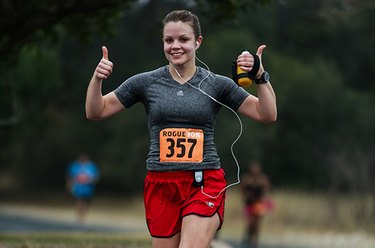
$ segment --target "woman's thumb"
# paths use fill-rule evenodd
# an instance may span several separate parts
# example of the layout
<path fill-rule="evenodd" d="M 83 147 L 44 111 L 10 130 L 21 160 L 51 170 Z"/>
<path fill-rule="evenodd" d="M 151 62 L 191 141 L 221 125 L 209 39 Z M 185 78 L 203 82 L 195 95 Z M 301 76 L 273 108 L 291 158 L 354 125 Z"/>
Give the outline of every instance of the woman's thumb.
<path fill-rule="evenodd" d="M 103 58 L 108 60 L 108 48 L 107 50 L 106 46 L 102 46 L 102 50 Z"/>
<path fill-rule="evenodd" d="M 266 47 L 266 45 L 262 45 L 258 47 L 256 54 L 257 55 L 261 58 L 262 56 L 263 51 Z"/>

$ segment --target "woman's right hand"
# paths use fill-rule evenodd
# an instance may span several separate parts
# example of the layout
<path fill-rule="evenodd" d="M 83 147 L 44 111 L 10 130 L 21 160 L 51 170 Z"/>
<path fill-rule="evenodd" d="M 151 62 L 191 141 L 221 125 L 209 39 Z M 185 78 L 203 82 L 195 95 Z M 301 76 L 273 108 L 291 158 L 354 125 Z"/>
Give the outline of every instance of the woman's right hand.
<path fill-rule="evenodd" d="M 101 80 L 103 80 L 107 78 L 112 72 L 113 68 L 113 64 L 108 58 L 108 51 L 106 47 L 104 46 L 102 46 L 102 50 L 103 56 L 96 68 L 94 74 L 95 77 Z"/>

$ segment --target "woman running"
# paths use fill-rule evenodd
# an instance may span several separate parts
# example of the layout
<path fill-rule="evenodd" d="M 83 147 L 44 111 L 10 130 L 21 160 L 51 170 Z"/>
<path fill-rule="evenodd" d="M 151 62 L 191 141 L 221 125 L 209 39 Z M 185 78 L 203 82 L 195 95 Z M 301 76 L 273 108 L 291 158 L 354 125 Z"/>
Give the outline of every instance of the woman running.
<path fill-rule="evenodd" d="M 162 38 L 164 52 L 168 64 L 152 71 L 141 73 L 129 78 L 113 91 L 103 96 L 102 91 L 102 83 L 112 72 L 113 64 L 109 61 L 107 47 L 102 47 L 103 56 L 98 65 L 88 86 L 86 102 L 86 114 L 88 119 L 98 120 L 106 118 L 127 109 L 140 102 L 144 105 L 148 118 L 150 141 L 148 157 L 146 161 L 147 173 L 144 185 L 144 201 L 147 226 L 152 237 L 152 244 L 154 248 L 183 247 L 209 247 L 216 231 L 220 229 L 223 224 L 225 192 L 219 194 L 227 185 L 214 142 L 214 129 L 216 115 L 222 106 L 211 98 L 227 105 L 232 109 L 256 121 L 265 122 L 275 121 L 277 116 L 275 95 L 262 64 L 256 76 L 258 97 L 253 96 L 237 85 L 229 78 L 212 73 L 196 65 L 196 51 L 202 44 L 203 39 L 198 17 L 185 9 L 170 12 L 164 19 Z M 244 71 L 250 71 L 255 59 L 250 53 L 237 57 L 237 63 Z M 257 54 L 261 60 L 264 44 L 257 49 Z"/>

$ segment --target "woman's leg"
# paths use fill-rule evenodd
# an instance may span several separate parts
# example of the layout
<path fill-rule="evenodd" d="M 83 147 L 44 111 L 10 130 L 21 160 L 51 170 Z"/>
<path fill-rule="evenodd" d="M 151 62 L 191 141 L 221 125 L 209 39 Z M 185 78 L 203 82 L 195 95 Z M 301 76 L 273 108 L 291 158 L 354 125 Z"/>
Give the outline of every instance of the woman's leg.
<path fill-rule="evenodd" d="M 250 217 L 248 225 L 248 233 L 249 243 L 251 248 L 257 248 L 258 246 L 258 241 L 260 220 L 260 216 L 254 215 L 255 216 Z"/>
<path fill-rule="evenodd" d="M 89 207 L 89 201 L 85 199 L 77 199 L 76 202 L 76 216 L 77 220 L 79 223 L 83 223 L 87 214 Z"/>
<path fill-rule="evenodd" d="M 155 248 L 177 248 L 179 247 L 180 239 L 180 233 L 177 234 L 170 238 L 152 238 L 152 247 Z"/>
<path fill-rule="evenodd" d="M 220 224 L 220 220 L 217 213 L 211 217 L 203 217 L 195 215 L 189 215 L 184 217 L 182 223 L 181 235 L 181 239 L 179 248 L 192 248 L 190 247 L 199 248 L 208 248 Z"/>

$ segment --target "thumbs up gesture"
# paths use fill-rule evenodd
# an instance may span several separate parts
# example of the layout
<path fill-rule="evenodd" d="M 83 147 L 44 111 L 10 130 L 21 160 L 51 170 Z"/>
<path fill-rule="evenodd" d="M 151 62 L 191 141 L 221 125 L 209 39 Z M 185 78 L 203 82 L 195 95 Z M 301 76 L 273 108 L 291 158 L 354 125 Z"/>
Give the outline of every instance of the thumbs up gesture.
<path fill-rule="evenodd" d="M 107 78 L 112 72 L 113 68 L 113 64 L 108 58 L 108 49 L 104 46 L 102 46 L 102 54 L 103 54 L 102 58 L 97 66 L 95 70 L 94 76 L 95 76 L 99 79 L 103 80 Z"/>
<path fill-rule="evenodd" d="M 248 72 L 252 70 L 254 63 L 254 56 L 249 53 L 243 53 L 237 57 L 237 65 L 241 67 L 241 69 Z M 266 45 L 262 45 L 258 47 L 256 54 L 259 58 L 260 62 L 260 66 L 258 71 L 256 75 L 256 78 L 259 78 L 264 71 L 264 68 L 262 62 L 262 55 L 263 51 L 266 47 Z"/>
<path fill-rule="evenodd" d="M 259 57 L 260 61 L 260 67 L 256 76 L 256 78 L 260 78 L 263 72 L 265 71 L 263 66 L 262 59 L 263 50 L 266 48 L 266 45 L 262 45 L 258 47 L 256 54 Z"/>

